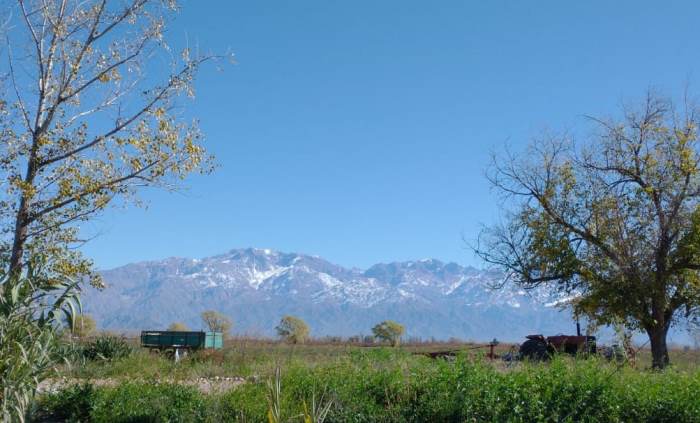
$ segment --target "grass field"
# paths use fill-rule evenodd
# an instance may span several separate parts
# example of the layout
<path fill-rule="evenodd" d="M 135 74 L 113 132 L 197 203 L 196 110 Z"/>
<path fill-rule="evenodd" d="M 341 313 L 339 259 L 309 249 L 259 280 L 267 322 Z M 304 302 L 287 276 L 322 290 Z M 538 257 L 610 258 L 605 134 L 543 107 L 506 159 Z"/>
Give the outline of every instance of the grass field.
<path fill-rule="evenodd" d="M 327 422 L 517 421 L 521 422 L 598 421 L 700 422 L 700 351 L 672 351 L 673 368 L 661 373 L 648 370 L 649 354 L 642 352 L 636 368 L 615 365 L 598 359 L 577 360 L 561 357 L 548 364 L 510 363 L 486 358 L 487 348 L 473 344 L 433 344 L 405 345 L 400 348 L 367 347 L 327 343 L 293 345 L 261 340 L 239 339 L 229 341 L 224 350 L 193 354 L 177 363 L 163 356 L 138 349 L 127 357 L 111 361 L 84 361 L 65 366 L 49 388 L 43 390 L 36 415 L 38 421 L 95 421 L 99 422 L 188 421 L 304 421 L 301 416 L 313 414 L 310 410 L 328 404 Z M 448 350 L 464 350 L 454 360 L 432 359 L 418 353 Z M 275 380 L 276 369 L 280 369 L 280 392 L 276 396 L 268 385 Z M 278 420 L 268 420 L 271 406 L 281 412 Z M 511 345 L 498 345 L 496 354 L 507 352 Z"/>

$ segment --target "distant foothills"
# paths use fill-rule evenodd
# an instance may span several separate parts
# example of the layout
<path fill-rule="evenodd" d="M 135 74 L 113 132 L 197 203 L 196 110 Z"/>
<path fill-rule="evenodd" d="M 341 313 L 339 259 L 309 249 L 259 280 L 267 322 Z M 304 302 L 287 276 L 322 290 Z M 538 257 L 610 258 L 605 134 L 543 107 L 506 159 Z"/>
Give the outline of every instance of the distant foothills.
<path fill-rule="evenodd" d="M 297 315 L 309 324 L 312 337 L 369 335 L 375 323 L 389 319 L 402 323 L 406 328 L 405 338 L 440 339 L 522 341 L 525 335 L 534 333 L 555 334 L 576 332 L 570 311 L 561 309 L 562 299 L 553 297 L 542 289 L 525 291 L 514 286 L 493 289 L 503 278 L 502 274 L 432 259 L 376 264 L 365 270 L 345 268 L 315 256 L 264 249 L 233 249 L 224 254 L 202 259 L 176 258 L 130 264 L 102 272 L 108 287 L 101 291 L 89 288 L 83 293 L 84 312 L 93 316 L 101 329 L 132 332 L 144 329 L 163 329 L 175 322 L 183 322 L 191 328 L 201 327 L 200 313 L 204 310 L 216 310 L 230 317 L 234 321 L 233 334 L 254 336 L 273 336 L 275 326 L 283 315 Z M 690 343 L 689 337 L 680 329 L 670 335 L 670 342 Z"/>

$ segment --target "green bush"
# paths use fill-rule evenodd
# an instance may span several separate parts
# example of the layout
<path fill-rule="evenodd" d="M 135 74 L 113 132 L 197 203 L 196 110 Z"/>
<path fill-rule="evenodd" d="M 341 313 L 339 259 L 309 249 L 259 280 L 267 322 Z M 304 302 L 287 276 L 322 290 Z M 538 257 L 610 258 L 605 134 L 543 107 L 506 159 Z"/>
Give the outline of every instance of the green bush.
<path fill-rule="evenodd" d="M 57 420 L 71 422 L 85 422 L 90 420 L 90 413 L 96 401 L 97 392 L 93 385 L 89 384 L 82 384 L 69 387 L 57 393 L 45 396 L 41 402 L 41 407 L 46 413 L 50 417 Z"/>
<path fill-rule="evenodd" d="M 96 388 L 89 384 L 73 386 L 57 393 L 46 396 L 41 403 L 44 416 L 48 419 L 58 419 L 62 421 L 101 422 L 205 422 L 208 411 L 206 399 L 195 388 L 171 384 L 156 384 L 126 383 L 114 388 Z"/>
<path fill-rule="evenodd" d="M 102 360 L 109 361 L 127 357 L 133 353 L 133 347 L 129 344 L 127 340 L 122 337 L 104 334 L 106 335 L 101 335 L 87 343 L 83 348 L 83 354 L 86 359 L 91 360 Z"/>

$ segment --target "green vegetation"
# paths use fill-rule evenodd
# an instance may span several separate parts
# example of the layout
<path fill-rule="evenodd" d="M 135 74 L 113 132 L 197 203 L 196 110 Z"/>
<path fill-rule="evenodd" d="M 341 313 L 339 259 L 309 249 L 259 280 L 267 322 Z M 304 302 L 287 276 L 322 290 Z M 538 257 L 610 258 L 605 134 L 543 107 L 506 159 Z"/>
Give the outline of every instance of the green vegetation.
<path fill-rule="evenodd" d="M 73 320 L 72 331 L 71 331 L 73 335 L 79 338 L 84 338 L 93 335 L 96 329 L 96 323 L 94 319 L 89 315 L 83 314 L 75 316 Z"/>
<path fill-rule="evenodd" d="M 380 323 L 376 325 L 371 329 L 375 337 L 380 340 L 389 343 L 393 346 L 397 346 L 400 344 L 400 340 L 405 330 L 404 326 L 394 321 L 388 320 Z"/>
<path fill-rule="evenodd" d="M 74 311 L 76 283 L 66 283 L 45 277 L 40 262 L 34 262 L 27 272 L 27 277 L 14 274 L 10 275 L 0 272 L 0 421 L 24 421 L 24 417 L 32 402 L 37 382 L 53 374 L 55 364 L 60 359 L 62 352 L 56 329 L 66 317 L 70 323 Z"/>
<path fill-rule="evenodd" d="M 0 194 L 0 298 L 0 420 L 22 421 L 39 382 L 49 376 L 65 351 L 57 342 L 61 325 L 66 320 L 73 331 L 81 281 L 103 288 L 101 277 L 78 247 L 86 241 L 79 227 L 113 204 L 139 203 L 136 195 L 143 186 L 175 188 L 179 180 L 192 173 L 208 173 L 212 168 L 209 155 L 203 149 L 199 128 L 171 111 L 180 98 L 193 95 L 192 84 L 200 65 L 214 57 L 191 53 L 186 47 L 177 55 L 163 42 L 164 21 L 179 8 L 174 0 L 165 3 L 155 0 L 119 2 L 66 0 L 59 3 L 30 0 L 5 4 L 7 18 L 2 31 L 10 44 L 27 54 L 9 55 L 0 70 L 3 88 L 0 92 L 0 171 L 3 183 Z M 148 69 L 160 51 L 172 65 L 158 79 L 137 77 L 136 69 Z M 78 336 L 86 336 L 92 327 L 89 318 L 78 319 Z M 15 69 L 22 69 L 22 76 L 15 79 Z M 124 101 L 131 103 L 129 108 L 123 108 Z"/>
<path fill-rule="evenodd" d="M 590 139 L 576 143 L 566 134 L 546 134 L 533 142 L 523 155 L 510 152 L 493 158 L 489 174 L 491 185 L 505 197 L 506 223 L 485 229 L 475 250 L 485 261 L 503 269 L 517 283 L 528 289 L 543 284 L 555 291 L 577 297 L 571 304 L 576 312 L 604 324 L 620 322 L 632 330 L 643 330 L 649 337 L 654 367 L 662 368 L 669 364 L 667 335 L 673 324 L 700 313 L 700 147 L 698 106 L 687 101 L 679 106 L 650 92 L 639 106 L 622 110 L 620 120 L 592 118 L 596 128 Z"/>
<path fill-rule="evenodd" d="M 268 421 L 270 408 L 275 407 L 275 415 L 286 421 L 301 421 L 314 402 L 317 409 L 328 407 L 325 422 L 423 422 L 502 421 L 525 422 L 620 422 L 627 421 L 692 422 L 700 420 L 700 404 L 696 396 L 700 389 L 700 370 L 653 372 L 618 367 L 595 359 L 578 361 L 560 357 L 548 365 L 520 363 L 510 367 L 463 354 L 454 361 L 434 360 L 399 349 L 353 349 L 344 354 L 330 354 L 322 361 L 309 360 L 310 354 L 321 347 L 309 347 L 306 355 L 283 358 L 283 354 L 267 357 L 265 362 L 249 363 L 247 382 L 221 393 L 203 394 L 196 387 L 171 380 L 158 382 L 150 374 L 169 374 L 166 368 L 147 371 L 143 378 L 106 386 L 78 384 L 42 398 L 40 407 L 42 415 L 66 419 L 71 417 L 85 421 L 217 421 Z M 165 361 L 156 356 L 144 355 L 102 365 L 106 369 L 114 367 L 114 374 L 140 374 L 146 366 L 165 366 Z M 202 371 L 208 364 L 191 358 L 179 364 L 183 367 Z M 224 363 L 242 352 L 229 351 Z M 151 363 L 130 369 L 138 361 Z M 213 360 L 207 366 L 215 367 L 221 363 Z M 278 367 L 282 368 L 279 380 L 275 376 Z"/>
<path fill-rule="evenodd" d="M 88 342 L 84 347 L 83 356 L 88 360 L 102 360 L 107 361 L 119 359 L 127 357 L 132 354 L 133 348 L 125 338 L 107 334 L 103 334 Z"/>
<path fill-rule="evenodd" d="M 309 336 L 310 330 L 307 324 L 301 319 L 294 316 L 284 316 L 281 320 L 279 324 L 275 329 L 278 335 L 287 342 L 294 344 L 303 344 Z"/>

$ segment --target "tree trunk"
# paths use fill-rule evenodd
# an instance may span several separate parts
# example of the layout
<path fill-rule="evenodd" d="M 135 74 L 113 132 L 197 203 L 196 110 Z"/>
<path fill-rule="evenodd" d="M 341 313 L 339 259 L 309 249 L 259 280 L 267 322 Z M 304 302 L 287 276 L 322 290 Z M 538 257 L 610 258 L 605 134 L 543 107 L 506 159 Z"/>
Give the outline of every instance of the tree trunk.
<path fill-rule="evenodd" d="M 22 262 L 26 237 L 28 229 L 26 223 L 28 212 L 28 207 L 26 199 L 23 197 L 20 203 L 20 208 L 16 217 L 13 242 L 10 261 L 9 274 L 16 274 L 20 272 L 22 267 Z"/>
<path fill-rule="evenodd" d="M 668 329 L 666 322 L 658 322 L 654 326 L 647 327 L 647 332 L 649 336 L 651 346 L 652 358 L 652 367 L 659 370 L 663 369 L 670 363 L 666 340 Z"/>

